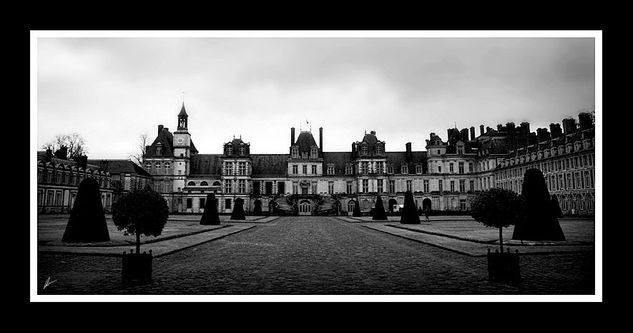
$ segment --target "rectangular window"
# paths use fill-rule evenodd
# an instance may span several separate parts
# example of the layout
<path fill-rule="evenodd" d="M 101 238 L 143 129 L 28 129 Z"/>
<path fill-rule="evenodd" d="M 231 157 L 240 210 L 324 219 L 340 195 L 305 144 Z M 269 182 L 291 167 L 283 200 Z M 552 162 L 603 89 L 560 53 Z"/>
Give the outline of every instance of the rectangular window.
<path fill-rule="evenodd" d="M 231 199 L 225 199 L 225 209 L 231 209 Z"/>
<path fill-rule="evenodd" d="M 187 209 L 191 209 L 192 207 L 192 202 L 193 202 L 191 198 L 187 198 L 186 201 L 186 207 Z"/>
<path fill-rule="evenodd" d="M 232 175 L 233 173 L 233 163 L 231 162 L 225 162 L 224 174 L 227 175 Z"/>
<path fill-rule="evenodd" d="M 329 181 L 328 184 L 328 192 L 329 194 L 333 194 L 334 190 L 334 183 L 333 181 Z"/>
<path fill-rule="evenodd" d="M 449 163 L 449 173 L 454 173 L 454 168 L 453 163 Z"/>
<path fill-rule="evenodd" d="M 388 166 L 387 170 L 388 174 L 392 174 L 394 173 L 393 168 L 392 166 Z"/>
<path fill-rule="evenodd" d="M 292 185 L 293 190 L 293 194 L 298 194 L 298 182 L 293 182 Z"/>
<path fill-rule="evenodd" d="M 453 192 L 455 191 L 455 182 L 451 180 L 450 183 L 450 191 Z"/>
<path fill-rule="evenodd" d="M 421 165 L 417 165 L 416 168 L 416 173 L 418 174 L 422 174 L 422 167 Z"/>
<path fill-rule="evenodd" d="M 442 180 L 438 180 L 438 189 L 441 193 L 443 190 L 443 184 Z"/>
<path fill-rule="evenodd" d="M 224 183 L 224 193 L 231 193 L 232 191 L 232 181 L 230 180 L 225 180 Z"/>
<path fill-rule="evenodd" d="M 353 169 L 352 165 L 346 165 L 345 173 L 348 175 L 352 174 L 353 173 Z"/>
<path fill-rule="evenodd" d="M 466 204 L 466 200 L 464 199 L 460 199 L 459 204 L 460 202 L 460 210 L 463 211 L 467 210 Z"/>
<path fill-rule="evenodd" d="M 282 182 L 278 182 L 277 185 L 278 194 L 285 194 L 285 182 L 281 181 Z"/>
<path fill-rule="evenodd" d="M 470 163 L 469 164 L 469 171 L 471 174 L 474 170 L 474 166 L 472 162 Z"/>
<path fill-rule="evenodd" d="M 258 181 L 254 181 L 252 184 L 253 188 L 252 189 L 253 194 L 258 195 L 260 194 L 260 182 Z"/>
<path fill-rule="evenodd" d="M 393 180 L 389 180 L 389 193 L 396 193 L 395 188 L 395 181 Z"/>
<path fill-rule="evenodd" d="M 316 165 L 312 165 L 312 174 L 317 174 L 317 167 Z"/>
<path fill-rule="evenodd" d="M 459 184 L 460 192 L 466 192 L 465 187 L 465 180 L 461 179 L 463 180 L 459 180 Z"/>
<path fill-rule="evenodd" d="M 56 194 L 56 198 L 55 205 L 60 206 L 62 205 L 62 193 L 61 191 L 57 191 Z"/>
<path fill-rule="evenodd" d="M 463 162 L 459 162 L 458 167 L 458 171 L 461 175 L 462 174 L 464 173 L 464 164 Z"/>
<path fill-rule="evenodd" d="M 239 162 L 238 167 L 238 174 L 241 175 L 246 175 L 246 163 L 244 162 Z"/>
<path fill-rule="evenodd" d="M 298 165 L 292 165 L 292 173 L 294 174 L 298 174 Z"/>
<path fill-rule="evenodd" d="M 353 192 L 352 182 L 351 181 L 347 181 L 346 184 L 346 188 L 347 194 L 352 194 Z"/>
<path fill-rule="evenodd" d="M 401 173 L 404 174 L 408 174 L 408 166 L 404 165 L 401 168 Z"/>
<path fill-rule="evenodd" d="M 363 179 L 362 182 L 362 189 L 363 193 L 367 193 L 369 191 L 368 186 L 368 179 Z"/>
<path fill-rule="evenodd" d="M 307 165 L 302 165 L 302 170 L 303 174 L 307 174 Z"/>
<path fill-rule="evenodd" d="M 317 194 L 317 182 L 312 182 L 312 194 Z"/>
<path fill-rule="evenodd" d="M 423 183 L 423 191 L 426 193 L 430 192 L 429 189 L 429 180 L 424 180 Z"/>
<path fill-rule="evenodd" d="M 368 162 L 361 162 L 361 168 L 360 170 L 361 174 L 367 174 L 368 172 Z"/>
<path fill-rule="evenodd" d="M 269 181 L 268 181 L 266 182 L 265 183 L 265 194 L 272 194 L 273 192 L 273 182 Z"/>
<path fill-rule="evenodd" d="M 327 170 L 327 174 L 329 175 L 333 175 L 334 173 L 334 166 L 332 165 L 328 165 Z"/>
<path fill-rule="evenodd" d="M 246 180 L 242 179 L 238 180 L 238 193 L 246 193 Z"/>
<path fill-rule="evenodd" d="M 199 208 L 205 208 L 205 198 L 200 198 L 199 201 Z"/>
<path fill-rule="evenodd" d="M 380 193 L 384 192 L 383 183 L 383 179 L 377 179 L 377 192 Z"/>
<path fill-rule="evenodd" d="M 469 183 L 469 190 L 471 191 L 475 191 L 475 184 L 474 180 L 470 180 Z"/>
<path fill-rule="evenodd" d="M 407 192 L 408 191 L 412 191 L 412 182 L 411 180 L 407 180 L 406 183 Z"/>
<path fill-rule="evenodd" d="M 438 173 L 442 173 L 442 166 L 440 165 L 438 165 Z"/>
<path fill-rule="evenodd" d="M 383 174 L 384 172 L 384 163 L 382 162 L 377 162 L 376 164 L 377 168 L 376 172 L 379 174 Z"/>

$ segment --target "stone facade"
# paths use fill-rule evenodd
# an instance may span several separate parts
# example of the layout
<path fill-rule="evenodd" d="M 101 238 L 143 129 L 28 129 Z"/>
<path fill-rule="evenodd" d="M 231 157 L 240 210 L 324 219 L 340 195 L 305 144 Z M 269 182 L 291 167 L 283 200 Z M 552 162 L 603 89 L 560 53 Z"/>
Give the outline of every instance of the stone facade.
<path fill-rule="evenodd" d="M 350 214 L 357 203 L 363 213 L 370 213 L 379 194 L 387 211 L 398 211 L 403 205 L 405 191 L 412 191 L 417 207 L 436 211 L 467 212 L 470 208 L 470 201 L 477 192 L 495 187 L 505 187 L 520 193 L 520 186 L 515 184 L 528 167 L 549 168 L 550 164 L 567 163 L 574 166 L 560 170 L 575 184 L 580 176 L 581 187 L 550 187 L 551 193 L 558 195 L 563 211 L 569 214 L 593 214 L 594 186 L 593 122 L 581 113 L 581 128 L 565 119 L 566 133 L 550 137 L 546 130 L 538 129 L 539 135 L 529 132 L 529 123 L 522 123 L 517 129 L 512 122 L 496 129 L 480 127 L 480 135 L 475 137 L 475 129 L 448 129 L 446 142 L 433 132 L 426 142 L 425 151 L 413 151 L 411 143 L 406 143 L 404 151 L 387 151 L 385 141 L 379 140 L 375 130 L 364 134 L 362 140 L 353 142 L 350 152 L 328 152 L 323 150 L 323 128 L 319 129 L 318 145 L 311 131 L 303 131 L 295 138 L 295 129 L 291 128 L 289 154 L 250 154 L 250 144 L 239 138 L 234 138 L 223 145 L 223 154 L 199 154 L 187 129 L 187 114 L 183 103 L 178 119 L 178 130 L 173 133 L 159 124 L 157 138 L 146 150 L 144 166 L 152 176 L 155 189 L 164 195 L 172 212 L 185 213 L 201 213 L 203 209 L 207 193 L 215 193 L 219 212 L 230 213 L 237 198 L 243 198 L 246 212 L 251 214 L 258 205 L 264 213 L 311 215 L 320 214 Z M 546 172 L 546 179 L 562 174 Z"/>

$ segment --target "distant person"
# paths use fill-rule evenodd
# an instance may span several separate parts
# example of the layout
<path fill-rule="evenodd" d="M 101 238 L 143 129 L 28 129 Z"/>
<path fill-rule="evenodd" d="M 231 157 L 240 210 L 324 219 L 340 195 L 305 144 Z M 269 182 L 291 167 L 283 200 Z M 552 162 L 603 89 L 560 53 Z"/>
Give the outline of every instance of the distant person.
<path fill-rule="evenodd" d="M 429 212 L 428 210 L 429 209 L 425 210 L 424 211 L 426 222 L 430 222 L 429 216 Z"/>

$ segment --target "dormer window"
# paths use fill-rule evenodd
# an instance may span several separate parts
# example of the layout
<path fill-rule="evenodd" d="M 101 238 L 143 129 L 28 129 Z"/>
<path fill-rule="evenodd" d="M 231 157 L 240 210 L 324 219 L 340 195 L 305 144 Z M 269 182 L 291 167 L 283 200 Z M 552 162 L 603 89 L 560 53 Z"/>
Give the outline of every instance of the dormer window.
<path fill-rule="evenodd" d="M 245 154 L 245 147 L 241 146 L 239 149 L 239 154 L 240 156 L 244 156 Z"/>
<path fill-rule="evenodd" d="M 298 158 L 299 156 L 299 152 L 298 147 L 292 147 L 292 158 Z"/>
<path fill-rule="evenodd" d="M 347 163 L 345 170 L 345 174 L 350 175 L 353 173 L 353 169 L 352 165 L 348 164 Z"/>
<path fill-rule="evenodd" d="M 301 154 L 303 159 L 307 159 L 308 157 L 308 153 L 306 152 L 302 152 L 302 154 Z"/>
<path fill-rule="evenodd" d="M 382 144 L 377 144 L 376 147 L 376 154 L 383 154 L 383 148 Z"/>
<path fill-rule="evenodd" d="M 420 165 L 416 165 L 416 174 L 422 174 L 422 166 Z"/>
<path fill-rule="evenodd" d="M 406 165 L 402 165 L 401 168 L 401 173 L 404 174 L 408 174 L 408 166 Z"/>
<path fill-rule="evenodd" d="M 387 173 L 389 174 L 393 174 L 394 172 L 393 166 L 389 165 L 387 168 Z"/>
<path fill-rule="evenodd" d="M 311 158 L 317 158 L 318 156 L 318 151 L 317 147 L 312 147 L 311 150 L 311 154 L 310 152 Z"/>
<path fill-rule="evenodd" d="M 462 145 L 458 145 L 457 148 L 457 154 L 464 154 L 464 146 Z"/>
<path fill-rule="evenodd" d="M 366 145 L 362 145 L 361 150 L 361 155 L 363 155 L 363 156 L 368 154 L 368 147 Z"/>
<path fill-rule="evenodd" d="M 225 154 L 228 155 L 232 155 L 233 153 L 232 148 L 231 146 L 227 146 L 225 149 Z"/>
<path fill-rule="evenodd" d="M 330 164 L 327 167 L 327 174 L 329 175 L 333 175 L 334 173 L 334 165 Z"/>

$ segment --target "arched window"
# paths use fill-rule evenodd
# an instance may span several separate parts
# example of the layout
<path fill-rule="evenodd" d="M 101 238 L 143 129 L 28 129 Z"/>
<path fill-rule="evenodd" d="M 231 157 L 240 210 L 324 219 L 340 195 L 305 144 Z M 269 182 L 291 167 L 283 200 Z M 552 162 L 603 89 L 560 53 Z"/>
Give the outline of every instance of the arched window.
<path fill-rule="evenodd" d="M 200 184 L 200 186 L 208 186 L 208 182 L 204 181 L 203 180 Z"/>
<path fill-rule="evenodd" d="M 196 185 L 195 182 L 191 181 L 187 183 L 187 186 L 195 186 Z"/>

